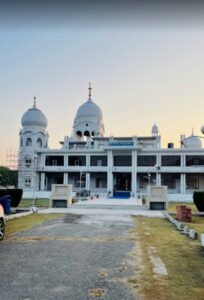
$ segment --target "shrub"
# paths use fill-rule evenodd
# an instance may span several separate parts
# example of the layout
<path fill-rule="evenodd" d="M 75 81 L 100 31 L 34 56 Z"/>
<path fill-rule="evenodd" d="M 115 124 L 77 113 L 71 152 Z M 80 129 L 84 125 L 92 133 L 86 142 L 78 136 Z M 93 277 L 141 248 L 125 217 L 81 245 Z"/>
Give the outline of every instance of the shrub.
<path fill-rule="evenodd" d="M 204 191 L 194 191 L 193 195 L 193 199 L 194 203 L 198 210 L 198 211 L 203 212 L 204 212 Z"/>
<path fill-rule="evenodd" d="M 21 190 L 23 189 L 11 189 L 7 188 L 9 189 L 0 189 L 0 197 L 7 195 L 10 195 L 11 199 L 11 207 L 17 207 L 19 204 L 21 200 L 23 191 Z"/>

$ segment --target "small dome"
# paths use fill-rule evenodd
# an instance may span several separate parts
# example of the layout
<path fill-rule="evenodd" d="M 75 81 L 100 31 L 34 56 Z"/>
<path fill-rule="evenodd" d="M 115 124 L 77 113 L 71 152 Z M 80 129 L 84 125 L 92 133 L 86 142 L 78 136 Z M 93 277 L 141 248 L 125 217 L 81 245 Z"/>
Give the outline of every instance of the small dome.
<path fill-rule="evenodd" d="M 36 99 L 34 96 L 34 104 L 32 108 L 27 110 L 24 114 L 21 120 L 22 125 L 23 127 L 30 126 L 37 126 L 45 128 L 47 127 L 47 119 L 45 115 L 42 111 L 37 108 L 36 103 Z"/>
<path fill-rule="evenodd" d="M 76 119 L 77 120 L 82 119 L 86 119 L 88 122 L 90 118 L 94 118 L 94 119 L 99 121 L 102 120 L 102 112 L 99 106 L 96 104 L 90 99 L 88 99 L 85 103 L 80 106 L 77 112 Z"/>
<path fill-rule="evenodd" d="M 158 127 L 155 122 L 153 126 L 152 127 L 152 131 L 151 129 L 152 135 L 158 135 L 159 131 Z"/>
<path fill-rule="evenodd" d="M 201 139 L 197 136 L 192 135 L 192 136 L 185 138 L 183 141 L 184 148 L 202 148 L 202 143 Z"/>

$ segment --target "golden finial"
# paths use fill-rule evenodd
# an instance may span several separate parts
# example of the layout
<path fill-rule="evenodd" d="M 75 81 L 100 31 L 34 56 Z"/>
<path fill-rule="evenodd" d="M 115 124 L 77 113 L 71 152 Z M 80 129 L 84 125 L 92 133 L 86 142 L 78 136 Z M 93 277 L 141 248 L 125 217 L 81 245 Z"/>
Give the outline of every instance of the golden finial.
<path fill-rule="evenodd" d="M 89 100 L 91 100 L 91 96 L 92 92 L 91 82 L 89 82 L 89 89 L 88 87 L 89 93 Z"/>

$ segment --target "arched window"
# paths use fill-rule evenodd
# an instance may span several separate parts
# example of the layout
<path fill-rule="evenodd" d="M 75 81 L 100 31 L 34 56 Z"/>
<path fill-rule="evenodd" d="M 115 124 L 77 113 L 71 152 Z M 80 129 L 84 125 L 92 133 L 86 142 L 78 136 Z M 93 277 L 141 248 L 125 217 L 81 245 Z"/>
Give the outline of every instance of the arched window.
<path fill-rule="evenodd" d="M 42 147 L 42 141 L 39 137 L 37 140 L 37 147 Z"/>
<path fill-rule="evenodd" d="M 31 184 L 31 178 L 30 177 L 26 177 L 24 180 L 25 186 L 30 186 Z"/>
<path fill-rule="evenodd" d="M 84 134 L 84 136 L 89 137 L 90 136 L 90 132 L 89 131 L 85 131 Z"/>
<path fill-rule="evenodd" d="M 32 162 L 31 158 L 29 157 L 25 157 L 25 165 L 28 167 L 30 167 Z"/>
<path fill-rule="evenodd" d="M 26 142 L 26 146 L 32 146 L 32 139 L 31 138 L 27 138 Z"/>
<path fill-rule="evenodd" d="M 76 132 L 77 136 L 82 137 L 82 132 L 80 131 L 78 131 Z"/>

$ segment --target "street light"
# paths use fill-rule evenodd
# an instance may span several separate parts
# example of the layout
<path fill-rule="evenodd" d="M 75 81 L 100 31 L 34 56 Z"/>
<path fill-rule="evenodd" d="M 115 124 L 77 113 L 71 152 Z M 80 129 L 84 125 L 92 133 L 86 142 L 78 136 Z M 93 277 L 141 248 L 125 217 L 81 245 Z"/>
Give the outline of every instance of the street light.
<path fill-rule="evenodd" d="M 152 184 L 151 183 L 151 174 L 149 172 L 148 175 L 143 177 L 143 178 L 148 179 L 148 185 Z"/>
<path fill-rule="evenodd" d="M 148 173 L 148 183 L 150 186 L 151 182 L 151 175 L 152 174 Z"/>

